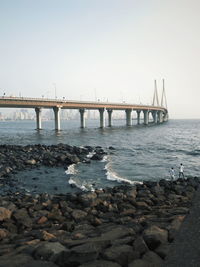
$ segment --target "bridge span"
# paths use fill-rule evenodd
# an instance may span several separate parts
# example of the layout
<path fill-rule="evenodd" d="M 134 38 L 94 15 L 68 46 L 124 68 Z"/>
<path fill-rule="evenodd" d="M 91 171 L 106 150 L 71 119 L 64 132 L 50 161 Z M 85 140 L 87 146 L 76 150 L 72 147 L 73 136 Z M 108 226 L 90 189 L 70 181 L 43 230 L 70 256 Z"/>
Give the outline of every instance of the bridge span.
<path fill-rule="evenodd" d="M 41 113 L 42 109 L 53 109 L 55 118 L 55 130 L 60 130 L 60 109 L 75 109 L 79 110 L 80 114 L 80 127 L 83 128 L 85 127 L 85 118 L 86 110 L 99 110 L 100 125 L 100 129 L 105 127 L 105 111 L 107 111 L 108 121 L 108 126 L 111 127 L 112 125 L 112 114 L 114 110 L 124 110 L 126 117 L 126 125 L 131 127 L 132 123 L 132 112 L 135 111 L 137 115 L 137 124 L 141 124 L 141 113 L 143 113 L 143 123 L 148 126 L 149 120 L 149 116 L 151 115 L 155 124 L 164 122 L 168 120 L 168 110 L 162 105 L 155 105 L 154 100 L 152 105 L 142 105 L 126 103 L 95 102 L 91 101 L 73 101 L 62 99 L 54 99 L 36 98 L 14 97 L 8 97 L 2 96 L 0 99 L 0 108 L 31 108 L 35 109 L 36 115 L 36 129 L 42 129 L 42 118 Z"/>

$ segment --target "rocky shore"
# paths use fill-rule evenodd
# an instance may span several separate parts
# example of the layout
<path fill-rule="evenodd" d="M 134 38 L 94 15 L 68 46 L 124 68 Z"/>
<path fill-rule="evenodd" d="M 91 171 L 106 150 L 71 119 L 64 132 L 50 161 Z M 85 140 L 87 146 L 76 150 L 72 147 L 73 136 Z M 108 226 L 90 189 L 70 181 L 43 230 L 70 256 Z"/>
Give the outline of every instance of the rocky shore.
<path fill-rule="evenodd" d="M 81 147 L 72 146 L 64 144 L 52 145 L 49 146 L 45 145 L 37 144 L 35 145 L 20 146 L 16 145 L 0 145 L 0 186 L 2 190 L 5 194 L 11 194 L 15 193 L 19 190 L 17 182 L 13 178 L 13 174 L 25 170 L 36 168 L 43 166 L 52 167 L 62 167 L 66 170 L 70 164 L 75 164 L 81 162 L 89 164 L 91 160 L 102 160 L 106 153 L 100 146 L 94 147 L 89 146 Z M 112 150 L 112 146 L 108 149 Z M 87 156 L 90 155 L 90 157 Z"/>
<path fill-rule="evenodd" d="M 158 183 L 152 182 L 146 182 L 133 186 L 121 186 L 92 192 L 61 195 L 53 195 L 41 194 L 36 196 L 16 194 L 0 197 L 0 267 L 57 267 L 71 267 L 75 266 L 88 267 L 118 267 L 161 266 L 164 261 L 170 246 L 185 216 L 189 212 L 193 196 L 199 185 L 199 180 L 190 178 L 186 180 L 168 181 L 162 180 Z"/>

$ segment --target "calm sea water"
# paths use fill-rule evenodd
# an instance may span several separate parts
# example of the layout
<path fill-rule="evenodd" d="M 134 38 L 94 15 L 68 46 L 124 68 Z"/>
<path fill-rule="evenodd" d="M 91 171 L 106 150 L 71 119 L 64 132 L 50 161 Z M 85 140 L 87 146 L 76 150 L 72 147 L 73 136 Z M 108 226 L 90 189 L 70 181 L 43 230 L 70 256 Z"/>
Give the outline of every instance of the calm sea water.
<path fill-rule="evenodd" d="M 141 182 L 144 180 L 158 180 L 162 178 L 169 179 L 169 169 L 174 166 L 177 176 L 179 163 L 184 163 L 186 176 L 199 176 L 200 162 L 200 120 L 170 120 L 166 123 L 154 126 L 137 126 L 125 127 L 125 120 L 114 120 L 114 126 L 110 128 L 100 129 L 98 120 L 92 120 L 87 122 L 87 128 L 80 129 L 79 121 L 68 120 L 70 121 L 62 121 L 61 128 L 63 130 L 57 133 L 54 130 L 54 121 L 47 121 L 42 124 L 44 130 L 37 132 L 35 129 L 35 121 L 30 121 L 0 122 L 0 144 L 19 144 L 23 145 L 32 144 L 52 144 L 65 143 L 71 145 L 82 146 L 86 145 L 97 146 L 102 146 L 106 151 L 110 145 L 116 148 L 102 161 L 89 164 L 79 164 L 70 166 L 68 170 L 53 168 L 43 168 L 29 172 L 25 171 L 15 175 L 19 185 L 27 191 L 42 192 L 68 192 L 75 189 L 70 186 L 70 184 L 83 190 L 117 185 L 126 182 L 130 183 Z"/>

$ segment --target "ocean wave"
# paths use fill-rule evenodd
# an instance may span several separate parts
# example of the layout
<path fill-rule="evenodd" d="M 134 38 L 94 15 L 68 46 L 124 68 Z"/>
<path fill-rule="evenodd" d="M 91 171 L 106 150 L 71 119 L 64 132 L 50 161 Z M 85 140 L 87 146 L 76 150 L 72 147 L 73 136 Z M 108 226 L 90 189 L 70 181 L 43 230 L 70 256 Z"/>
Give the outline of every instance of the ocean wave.
<path fill-rule="evenodd" d="M 128 179 L 121 177 L 115 172 L 112 170 L 111 169 L 109 165 L 110 164 L 107 164 L 104 169 L 106 170 L 106 175 L 108 180 L 113 181 L 117 181 L 119 183 L 124 183 L 133 185 L 138 184 L 142 184 L 142 182 L 138 181 L 132 181 Z"/>
<path fill-rule="evenodd" d="M 72 164 L 68 166 L 68 169 L 64 172 L 68 175 L 73 175 L 77 173 L 77 169 L 76 171 L 75 166 L 77 164 Z"/>
<path fill-rule="evenodd" d="M 196 150 L 190 151 L 185 154 L 189 155 L 194 156 L 199 156 L 200 154 L 200 150 L 198 149 Z"/>
<path fill-rule="evenodd" d="M 75 186 L 76 187 L 82 191 L 86 191 L 84 192 L 90 191 L 94 192 L 95 190 L 93 186 L 93 185 L 85 183 L 80 184 L 72 178 L 70 178 L 68 182 L 71 186 Z"/>
<path fill-rule="evenodd" d="M 108 156 L 106 156 L 108 155 L 104 156 L 102 160 L 99 162 L 107 162 L 108 160 Z"/>
<path fill-rule="evenodd" d="M 86 157 L 88 158 L 92 158 L 91 157 L 96 154 L 96 152 L 92 151 L 91 153 L 90 151 Z"/>

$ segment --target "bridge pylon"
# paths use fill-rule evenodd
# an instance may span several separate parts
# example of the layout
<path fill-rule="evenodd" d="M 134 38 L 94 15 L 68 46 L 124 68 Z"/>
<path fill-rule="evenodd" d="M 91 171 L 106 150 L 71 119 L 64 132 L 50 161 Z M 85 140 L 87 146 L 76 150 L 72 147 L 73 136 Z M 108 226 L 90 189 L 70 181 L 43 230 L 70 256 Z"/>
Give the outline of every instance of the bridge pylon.
<path fill-rule="evenodd" d="M 165 82 L 163 78 L 162 80 L 163 86 L 162 93 L 161 102 L 161 106 L 166 108 L 167 110 L 167 100 L 165 90 Z"/>
<path fill-rule="evenodd" d="M 159 106 L 159 101 L 157 87 L 157 82 L 158 81 L 154 80 L 154 92 L 153 101 L 152 105 L 155 106 Z"/>

